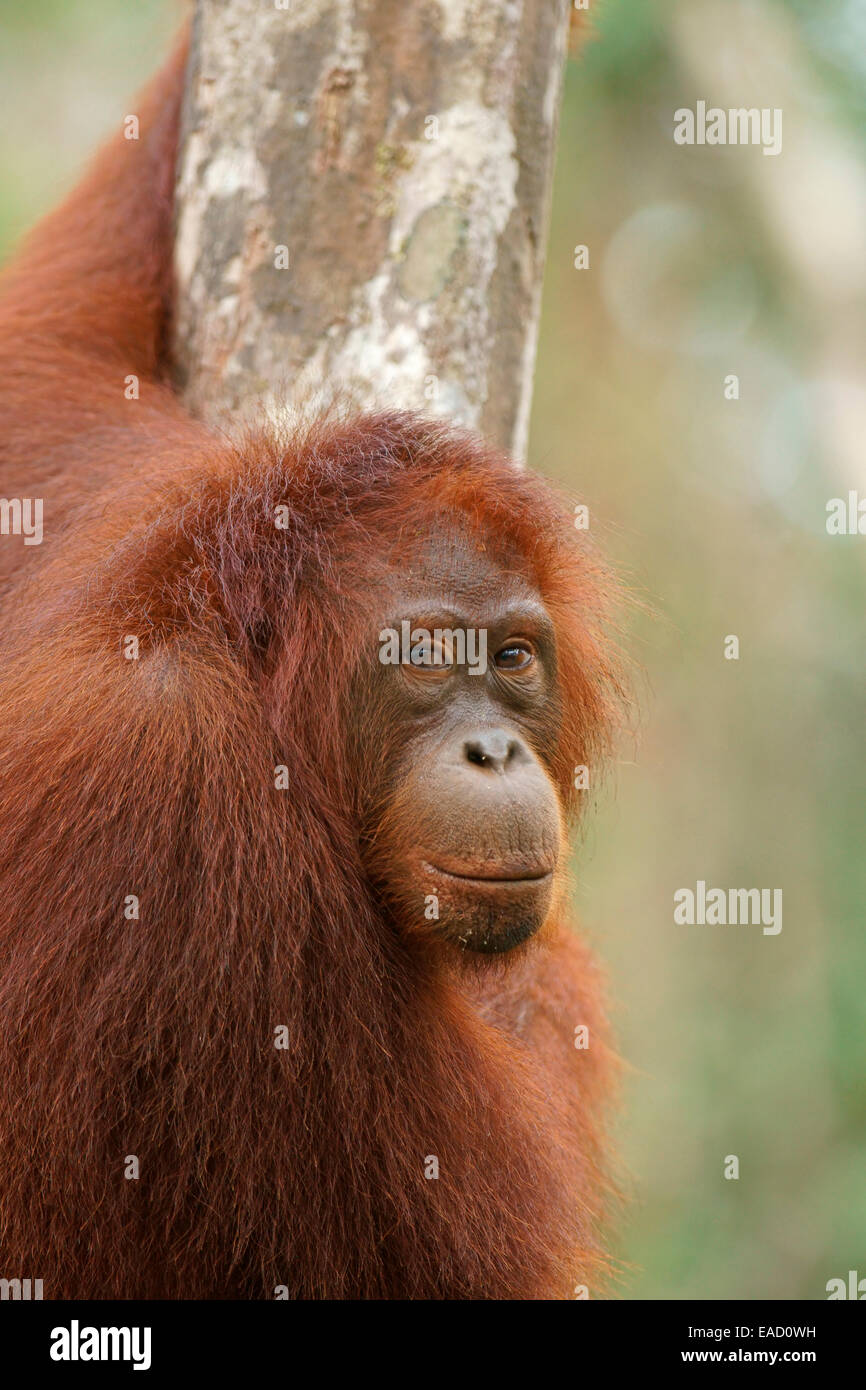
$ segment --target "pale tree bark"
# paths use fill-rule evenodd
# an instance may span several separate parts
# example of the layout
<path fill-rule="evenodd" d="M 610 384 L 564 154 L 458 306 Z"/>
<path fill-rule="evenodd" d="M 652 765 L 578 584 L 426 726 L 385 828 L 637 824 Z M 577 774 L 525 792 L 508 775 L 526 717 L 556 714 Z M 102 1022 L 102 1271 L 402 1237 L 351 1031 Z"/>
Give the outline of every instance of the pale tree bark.
<path fill-rule="evenodd" d="M 475 427 L 521 458 L 525 451 L 547 229 L 548 202 L 571 0 L 198 0 L 179 158 L 176 261 L 179 301 L 175 346 L 180 383 L 194 412 L 226 429 L 253 413 L 337 397 L 359 408 L 410 407 Z"/>

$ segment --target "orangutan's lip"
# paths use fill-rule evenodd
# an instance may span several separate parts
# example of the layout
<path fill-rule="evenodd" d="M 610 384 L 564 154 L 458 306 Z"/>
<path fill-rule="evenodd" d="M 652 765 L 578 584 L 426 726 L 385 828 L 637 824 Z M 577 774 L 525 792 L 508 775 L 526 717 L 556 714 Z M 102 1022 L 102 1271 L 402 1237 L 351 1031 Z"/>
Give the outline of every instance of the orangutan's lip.
<path fill-rule="evenodd" d="M 427 871 L 452 879 L 467 883 L 487 885 L 511 885 L 519 883 L 540 883 L 551 878 L 552 870 L 541 868 L 528 868 L 510 873 L 496 872 L 483 873 L 477 872 L 469 873 L 446 868 L 425 862 L 424 867 Z"/>

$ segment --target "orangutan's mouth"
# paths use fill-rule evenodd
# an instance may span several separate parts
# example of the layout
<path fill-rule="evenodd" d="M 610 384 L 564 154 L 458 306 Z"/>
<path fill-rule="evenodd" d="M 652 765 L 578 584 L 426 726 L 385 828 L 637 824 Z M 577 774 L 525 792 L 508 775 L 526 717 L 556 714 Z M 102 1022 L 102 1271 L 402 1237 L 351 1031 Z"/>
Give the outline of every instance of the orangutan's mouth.
<path fill-rule="evenodd" d="M 460 869 L 448 868 L 430 863 L 425 863 L 424 867 L 427 871 L 468 884 L 475 884 L 487 886 L 511 886 L 522 883 L 543 883 L 551 878 L 552 870 L 541 866 L 529 867 L 504 872 L 500 867 L 477 869 L 473 866 L 471 872 L 467 872 L 465 867 Z"/>

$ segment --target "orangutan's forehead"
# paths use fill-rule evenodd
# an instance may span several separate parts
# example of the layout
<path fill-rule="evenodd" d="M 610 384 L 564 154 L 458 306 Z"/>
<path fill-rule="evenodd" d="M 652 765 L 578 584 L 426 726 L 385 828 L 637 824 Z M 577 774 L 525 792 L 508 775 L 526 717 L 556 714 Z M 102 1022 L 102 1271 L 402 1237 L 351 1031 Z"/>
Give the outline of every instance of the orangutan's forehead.
<path fill-rule="evenodd" d="M 445 610 L 477 616 L 512 607 L 539 606 L 539 596 L 532 582 L 520 569 L 510 566 L 505 558 L 466 532 L 442 530 L 419 538 L 417 544 L 404 551 L 392 568 L 392 598 L 412 612 Z"/>
<path fill-rule="evenodd" d="M 524 567 L 520 562 L 521 558 L 512 547 L 496 545 L 496 536 L 481 537 L 463 521 L 447 518 L 414 536 L 403 536 L 398 568 L 403 581 L 416 585 L 431 585 L 442 590 L 456 586 L 462 589 L 487 589 L 492 586 L 501 586 L 504 582 L 513 583 L 523 590 L 531 591 L 532 587 L 523 576 Z"/>

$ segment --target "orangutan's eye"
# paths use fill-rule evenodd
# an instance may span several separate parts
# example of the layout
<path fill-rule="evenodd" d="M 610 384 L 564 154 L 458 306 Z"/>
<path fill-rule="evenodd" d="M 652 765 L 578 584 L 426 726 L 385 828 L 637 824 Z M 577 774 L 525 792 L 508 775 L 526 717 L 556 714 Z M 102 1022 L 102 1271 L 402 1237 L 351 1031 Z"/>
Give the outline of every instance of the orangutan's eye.
<path fill-rule="evenodd" d="M 528 642 L 522 639 L 508 642 L 505 646 L 499 649 L 494 658 L 497 669 L 512 672 L 525 672 L 533 666 L 536 660 L 534 651 Z"/>
<path fill-rule="evenodd" d="M 413 644 L 408 663 L 412 670 L 419 673 L 437 675 L 447 674 L 454 666 L 453 652 L 446 642 L 432 638 Z"/>

